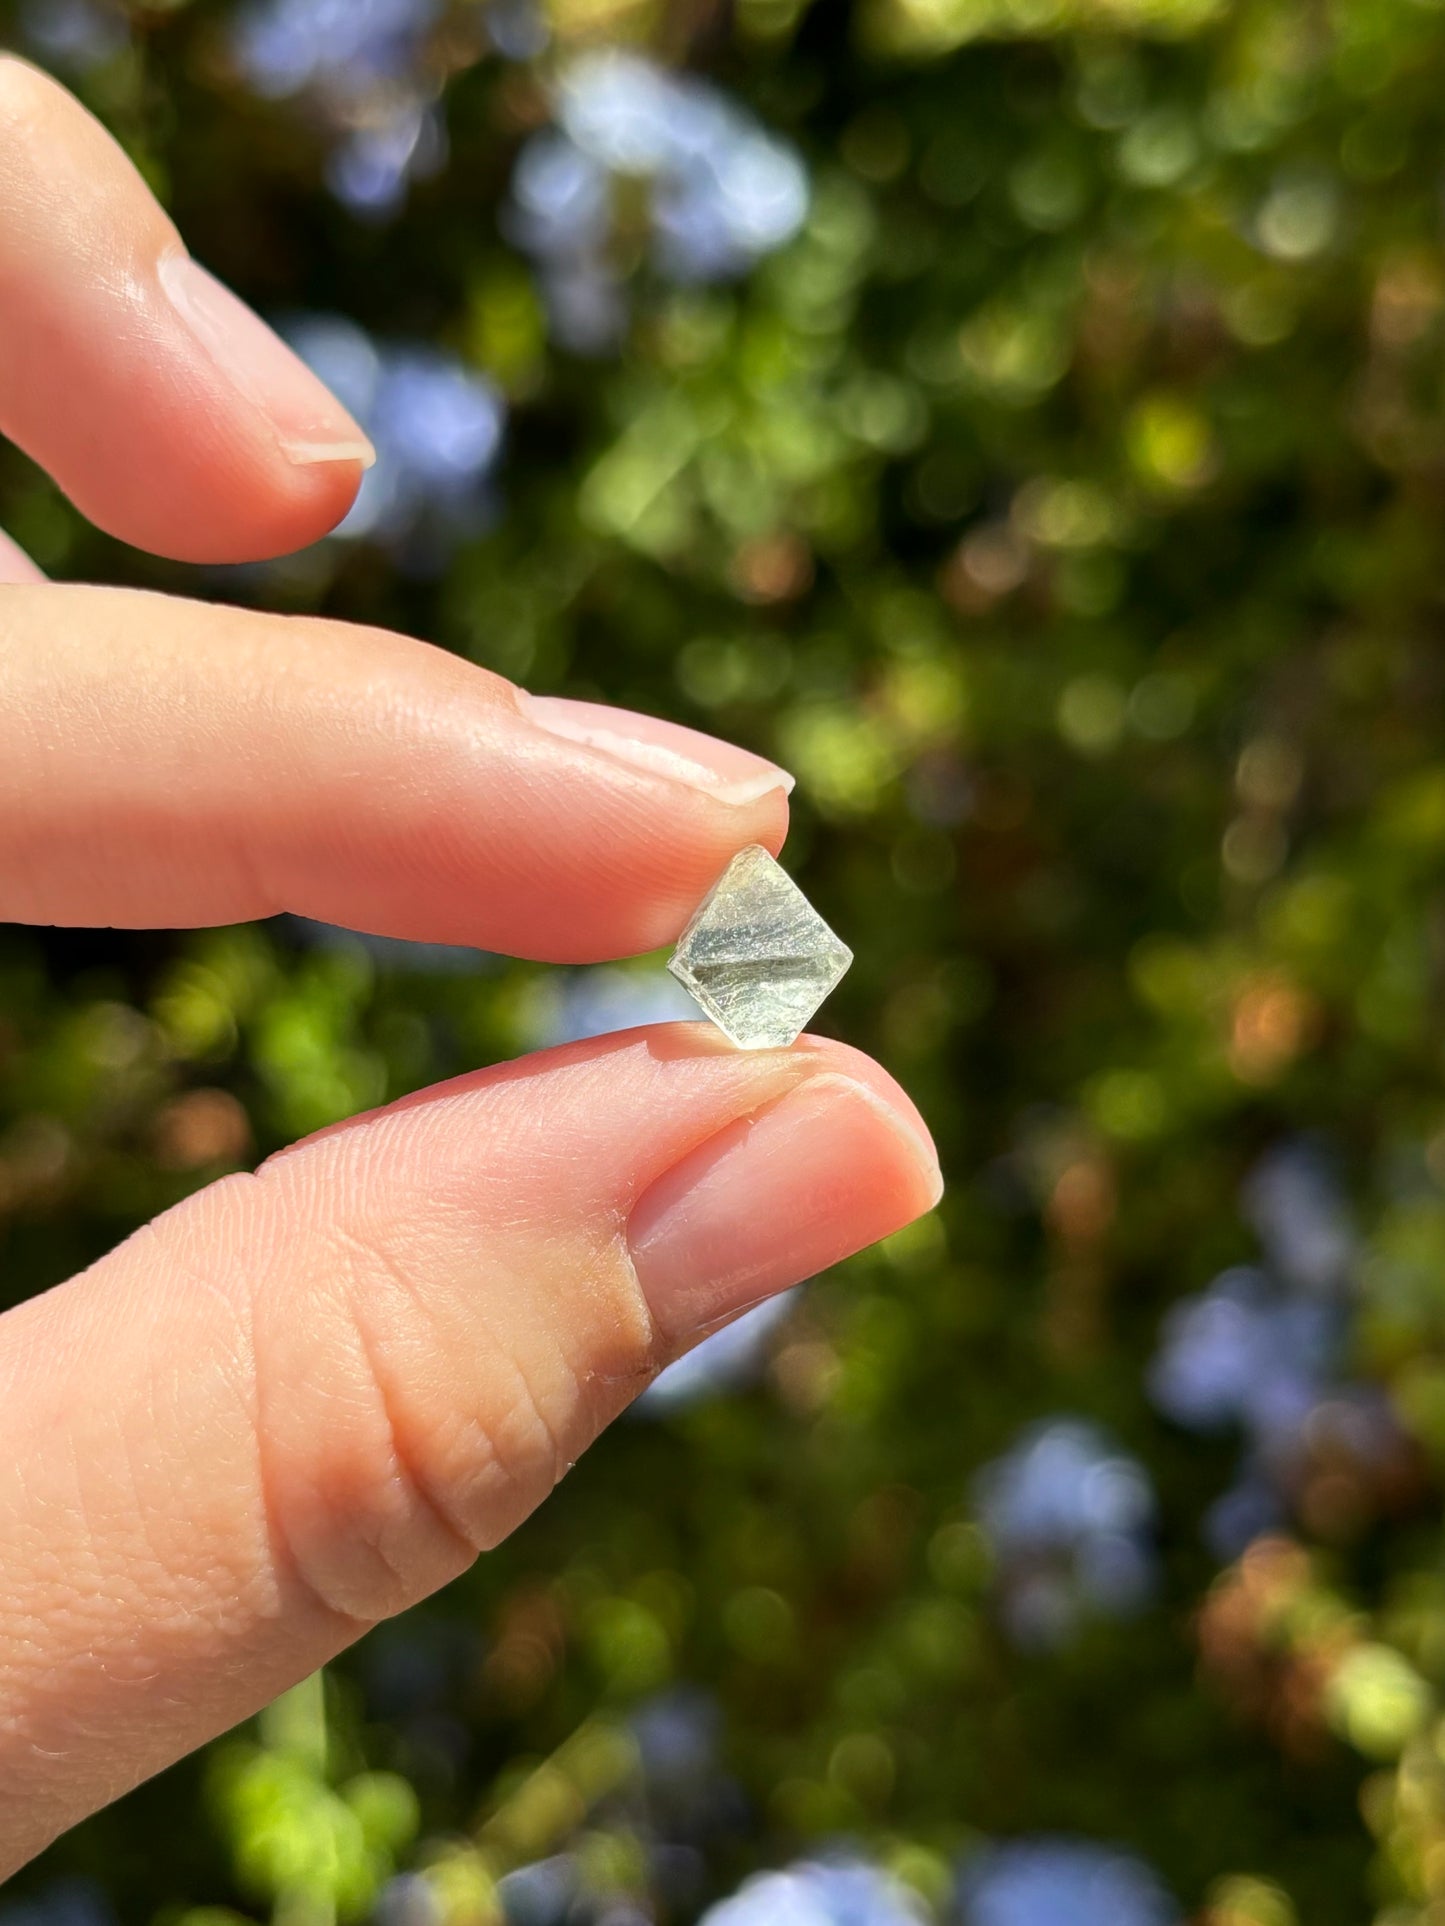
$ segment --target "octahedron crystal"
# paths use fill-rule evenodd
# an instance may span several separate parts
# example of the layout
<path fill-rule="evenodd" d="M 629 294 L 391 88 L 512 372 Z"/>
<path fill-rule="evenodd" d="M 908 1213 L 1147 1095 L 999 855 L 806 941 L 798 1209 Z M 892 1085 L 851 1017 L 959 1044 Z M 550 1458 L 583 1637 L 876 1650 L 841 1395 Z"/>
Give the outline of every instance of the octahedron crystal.
<path fill-rule="evenodd" d="M 789 1046 L 853 962 L 852 954 L 812 907 L 807 898 L 765 848 L 755 845 L 740 850 L 704 899 L 683 932 L 668 967 L 707 1014 L 735 1045 L 746 1050 Z"/>

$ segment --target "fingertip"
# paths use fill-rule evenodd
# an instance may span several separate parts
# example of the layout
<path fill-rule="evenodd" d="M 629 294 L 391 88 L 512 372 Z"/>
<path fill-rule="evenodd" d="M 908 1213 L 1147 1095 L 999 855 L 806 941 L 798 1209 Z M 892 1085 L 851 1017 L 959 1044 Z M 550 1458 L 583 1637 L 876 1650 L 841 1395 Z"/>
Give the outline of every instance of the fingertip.
<path fill-rule="evenodd" d="M 820 1066 L 862 1087 L 912 1140 L 918 1156 L 918 1170 L 921 1189 L 928 1196 L 920 1211 L 933 1208 L 942 1196 L 944 1185 L 937 1149 L 929 1127 L 906 1089 L 880 1064 L 864 1052 L 840 1040 L 806 1034 L 793 1046 L 794 1051 L 817 1059 Z"/>
<path fill-rule="evenodd" d="M 0 60 L 0 308 L 4 318 L 0 410 L 7 435 L 45 467 L 86 516 L 113 536 L 175 559 L 205 563 L 252 560 L 301 548 L 335 526 L 353 502 L 372 448 L 360 425 L 296 354 L 245 302 L 186 254 L 173 225 L 115 139 L 63 89 L 24 61 Z"/>
<path fill-rule="evenodd" d="M 68 492 L 87 517 L 110 534 L 148 552 L 191 565 L 210 566 L 253 563 L 292 554 L 326 537 L 342 522 L 356 500 L 365 469 L 356 458 L 300 467 L 255 438 L 222 453 L 194 448 L 178 456 L 148 503 L 121 507 L 110 492 L 73 485 Z"/>
<path fill-rule="evenodd" d="M 785 801 L 795 786 L 795 777 L 774 762 L 742 746 L 661 717 L 584 700 L 513 689 L 518 711 L 535 727 L 611 760 L 683 784 L 728 805 L 746 807 L 778 797 Z"/>
<path fill-rule="evenodd" d="M 376 461 L 375 447 L 353 416 L 270 325 L 226 285 L 182 251 L 171 251 L 157 264 L 156 281 L 166 306 L 179 324 L 178 351 L 195 357 L 192 373 L 197 389 L 210 391 L 212 435 L 196 439 L 199 488 L 214 494 L 219 512 L 174 516 L 175 535 L 165 549 L 185 560 L 210 563 L 260 560 L 306 547 L 335 528 L 354 505 L 364 474 Z"/>
<path fill-rule="evenodd" d="M 775 859 L 779 856 L 786 840 L 790 824 L 790 795 L 793 784 L 790 777 L 787 787 L 774 786 L 747 805 L 752 814 L 753 828 L 745 841 L 761 844 Z"/>
<path fill-rule="evenodd" d="M 629 1215 L 628 1241 L 636 1273 L 659 1331 L 671 1342 L 686 1342 L 762 1299 L 790 1287 L 896 1231 L 934 1206 L 941 1186 L 927 1132 L 920 1138 L 911 1104 L 899 1109 L 891 1078 L 829 1068 L 806 1077 L 760 1110 L 741 1116 L 691 1151 L 650 1186 Z"/>
<path fill-rule="evenodd" d="M 338 527 L 355 504 L 364 476 L 375 457 L 355 452 L 323 458 L 317 454 L 302 462 L 279 448 L 260 453 L 249 489 L 236 500 L 237 515 L 228 527 L 187 529 L 186 536 L 195 552 L 179 559 L 210 563 L 259 561 L 294 552 L 324 538 Z"/>
<path fill-rule="evenodd" d="M 288 344 L 238 295 L 185 252 L 171 252 L 157 264 L 157 279 L 176 317 L 242 401 L 259 411 L 274 434 L 283 457 L 300 468 L 340 464 L 368 466 L 376 457 L 371 442 L 355 419 Z"/>

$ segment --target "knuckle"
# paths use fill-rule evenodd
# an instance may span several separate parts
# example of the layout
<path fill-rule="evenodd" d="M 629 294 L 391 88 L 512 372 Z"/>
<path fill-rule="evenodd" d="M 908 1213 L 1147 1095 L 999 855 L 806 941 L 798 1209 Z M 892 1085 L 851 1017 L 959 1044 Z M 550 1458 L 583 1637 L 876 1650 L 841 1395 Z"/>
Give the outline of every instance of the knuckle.
<path fill-rule="evenodd" d="M 315 1251 L 303 1291 L 282 1291 L 259 1312 L 257 1350 L 257 1419 L 263 1488 L 270 1527 L 283 1561 L 301 1584 L 329 1613 L 366 1624 L 400 1611 L 463 1569 L 473 1554 L 433 1497 L 429 1466 L 413 1453 L 410 1429 L 403 1424 L 400 1397 L 367 1318 L 356 1313 L 359 1298 L 385 1284 L 385 1268 L 371 1263 L 359 1242 L 332 1236 Z"/>
<path fill-rule="evenodd" d="M 540 1312 L 538 1280 L 522 1265 L 478 1261 L 476 1224 L 433 1227 L 425 1237 L 367 1225 L 362 1216 L 322 1234 L 304 1266 L 307 1283 L 298 1295 L 295 1250 L 286 1256 L 287 1289 L 267 1294 L 258 1332 L 258 1421 L 269 1520 L 292 1571 L 328 1611 L 368 1623 L 404 1608 L 458 1574 L 479 1552 L 493 1548 L 544 1498 L 598 1430 L 639 1390 L 652 1370 L 652 1334 L 627 1264 L 600 1250 L 593 1275 L 579 1280 L 579 1302 L 592 1307 L 587 1316 L 561 1321 Z"/>
<path fill-rule="evenodd" d="M 457 1514 L 461 1528 L 476 1551 L 491 1550 L 511 1533 L 570 1468 L 569 1448 L 548 1414 L 557 1401 L 543 1386 L 543 1375 L 536 1365 L 525 1366 L 510 1358 L 490 1387 L 485 1407 L 471 1421 L 473 1441 L 466 1464 L 454 1468 Z"/>
<path fill-rule="evenodd" d="M 293 1571 L 330 1610 L 368 1623 L 405 1607 L 449 1580 L 502 1539 L 543 1499 L 595 1435 L 640 1390 L 656 1365 L 654 1332 L 618 1226 L 561 1242 L 530 1220 L 490 1210 L 471 1182 L 452 1184 L 418 1168 L 402 1120 L 392 1123 L 386 1154 L 359 1155 L 351 1141 L 324 1139 L 294 1149 L 257 1172 L 264 1214 L 277 1229 L 255 1298 L 256 1418 L 268 1522 Z"/>
<path fill-rule="evenodd" d="M 496 1514 L 510 1512 L 515 1493 L 549 1490 L 564 1466 L 557 1439 L 545 1415 L 562 1386 L 544 1385 L 538 1363 L 520 1360 L 513 1345 L 486 1341 L 451 1314 L 460 1305 L 456 1294 L 425 1260 L 397 1251 L 386 1239 L 340 1233 L 348 1257 L 348 1314 L 385 1419 L 389 1454 L 422 1504 L 474 1554 L 505 1534 L 492 1528 Z"/>

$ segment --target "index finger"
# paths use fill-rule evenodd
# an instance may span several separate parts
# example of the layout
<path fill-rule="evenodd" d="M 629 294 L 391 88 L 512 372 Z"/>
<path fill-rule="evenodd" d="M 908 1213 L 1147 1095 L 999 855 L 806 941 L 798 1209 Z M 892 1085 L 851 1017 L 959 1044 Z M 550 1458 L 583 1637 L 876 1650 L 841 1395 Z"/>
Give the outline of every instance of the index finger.
<path fill-rule="evenodd" d="M 0 921 L 171 928 L 248 920 L 285 910 L 386 935 L 576 962 L 645 951 L 673 938 L 739 847 L 756 842 L 776 852 L 785 834 L 790 776 L 760 756 L 668 722 L 585 702 L 526 696 L 503 679 L 434 647 L 383 631 L 194 604 L 147 593 L 71 586 L 7 587 L 0 596 Z"/>
<path fill-rule="evenodd" d="M 334 526 L 350 505 L 372 450 L 360 428 L 291 350 L 240 300 L 188 256 L 179 235 L 117 143 L 64 89 L 21 60 L 0 54 L 0 430 L 42 464 L 90 521 L 128 542 L 184 561 L 217 562 L 253 559 L 302 547 Z"/>

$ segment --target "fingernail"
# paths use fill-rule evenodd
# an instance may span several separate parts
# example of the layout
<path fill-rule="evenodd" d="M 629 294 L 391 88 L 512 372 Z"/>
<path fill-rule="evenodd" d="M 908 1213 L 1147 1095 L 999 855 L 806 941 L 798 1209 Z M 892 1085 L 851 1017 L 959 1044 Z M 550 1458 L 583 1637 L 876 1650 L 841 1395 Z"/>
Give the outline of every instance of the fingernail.
<path fill-rule="evenodd" d="M 537 696 L 518 691 L 521 712 L 538 727 L 554 735 L 579 743 L 627 764 L 684 783 L 732 804 L 748 804 L 777 789 L 789 795 L 795 779 L 780 767 L 751 752 L 681 725 L 601 704 L 553 696 Z"/>
<path fill-rule="evenodd" d="M 372 444 L 351 416 L 291 349 L 234 293 L 189 256 L 174 253 L 160 263 L 159 279 L 176 312 L 215 364 L 244 396 L 267 415 L 286 458 L 298 465 L 351 461 L 369 469 L 376 457 Z"/>
<path fill-rule="evenodd" d="M 649 1187 L 630 1215 L 628 1237 L 637 1277 L 662 1335 L 675 1341 L 692 1337 L 752 1304 L 796 1284 L 887 1235 L 934 1207 L 943 1189 L 935 1151 L 920 1126 L 878 1092 L 839 1075 L 816 1075 L 754 1116 L 736 1122 L 695 1150 Z"/>

